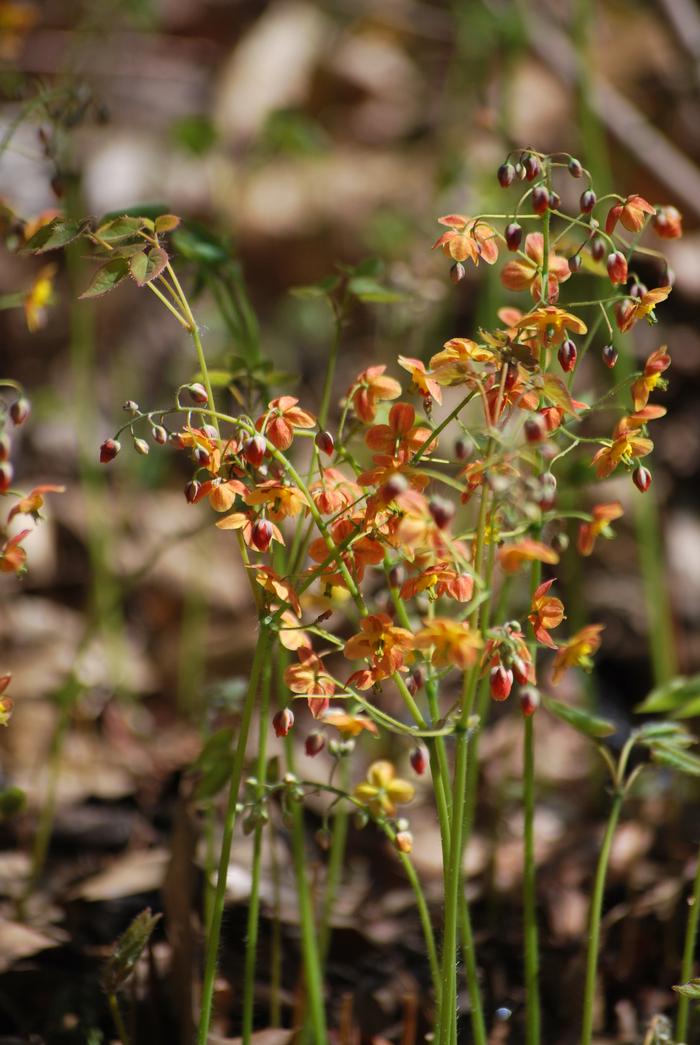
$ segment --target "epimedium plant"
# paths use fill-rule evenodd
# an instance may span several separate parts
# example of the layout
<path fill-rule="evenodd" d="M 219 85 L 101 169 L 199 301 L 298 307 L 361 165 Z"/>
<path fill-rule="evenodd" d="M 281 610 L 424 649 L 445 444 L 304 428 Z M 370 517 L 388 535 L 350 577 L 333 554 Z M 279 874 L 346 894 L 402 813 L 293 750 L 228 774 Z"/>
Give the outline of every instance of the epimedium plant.
<path fill-rule="evenodd" d="M 630 735 L 617 762 L 603 743 L 613 726 L 582 709 L 544 695 L 572 668 L 589 669 L 602 640 L 602 624 L 588 623 L 562 639 L 567 608 L 556 593 L 556 567 L 574 529 L 577 555 L 586 557 L 623 514 L 622 505 L 594 488 L 614 474 L 628 472 L 640 494 L 649 490 L 650 425 L 667 411 L 650 396 L 663 388 L 671 357 L 664 345 L 650 353 L 642 369 L 595 397 L 593 369 L 581 370 L 581 361 L 601 339 L 600 370 L 615 371 L 618 340 L 643 319 L 650 323 L 672 288 L 663 255 L 645 242 L 647 229 L 663 239 L 681 235 L 681 217 L 673 206 L 655 207 L 638 195 L 597 198 L 588 173 L 575 157 L 527 150 L 512 153 L 498 171 L 498 182 L 513 195 L 506 214 L 444 215 L 436 244 L 451 260 L 451 280 L 461 283 L 468 264 L 499 265 L 505 300 L 495 328 L 452 337 L 426 361 L 401 355 L 393 372 L 381 361 L 362 370 L 344 393 L 335 427 L 330 424 L 335 366 L 346 317 L 354 301 L 396 301 L 374 264 L 339 268 L 336 275 L 296 293 L 324 299 L 336 327 L 317 414 L 286 392 L 270 398 L 255 327 L 243 295 L 229 315 L 239 335 L 255 345 L 253 363 L 225 376 L 210 370 L 192 304 L 170 259 L 170 242 L 193 251 L 176 215 L 111 215 L 98 222 L 51 218 L 34 231 L 25 249 L 40 254 L 81 238 L 89 243 L 100 265 L 83 297 L 99 297 L 129 278 L 152 294 L 192 339 L 198 370 L 170 404 L 147 410 L 127 401 L 128 420 L 99 449 L 103 464 L 116 459 L 126 438 L 141 455 L 165 443 L 191 458 L 193 472 L 183 492 L 191 504 L 207 501 L 238 545 L 259 617 L 257 641 L 237 728 L 210 736 L 196 765 L 195 800 L 206 802 L 228 783 L 221 842 L 208 910 L 198 1041 L 205 1045 L 210 1025 L 228 866 L 237 820 L 255 836 L 243 998 L 243 1041 L 251 1041 L 262 835 L 274 799 L 290 825 L 299 901 L 306 1007 L 302 1036 L 318 1044 L 327 1040 L 323 971 L 331 914 L 342 871 L 349 808 L 379 826 L 394 847 L 415 892 L 433 986 L 435 1042 L 457 1045 L 460 954 L 467 983 L 472 1040 L 487 1042 L 471 915 L 464 888 L 463 859 L 473 822 L 478 776 L 477 750 L 492 703 L 514 698 L 523 722 L 524 878 L 522 882 L 527 1045 L 542 1041 L 534 848 L 535 722 L 541 707 L 594 740 L 611 772 L 612 806 L 593 888 L 581 1041 L 590 1043 L 607 860 L 623 802 L 640 771 L 628 769 L 632 747 L 647 749 L 654 761 L 697 776 L 700 770 L 689 733 L 676 722 L 644 725 Z M 362 774 L 353 769 L 354 752 L 384 732 L 404 742 L 413 774 L 430 774 L 442 845 L 444 900 L 437 933 L 411 858 L 412 838 L 406 811 L 415 788 L 386 757 L 374 758 Z M 306 875 L 302 805 L 309 792 L 326 793 L 331 807 L 319 841 L 329 854 L 324 899 L 316 913 Z M 328 778 L 310 780 L 297 769 L 291 738 L 299 702 L 305 701 L 314 726 L 304 739 L 307 758 L 327 747 L 334 767 Z M 582 505 L 561 507 L 558 494 L 573 454 L 587 467 L 591 485 Z M 655 259 L 662 278 L 650 290 L 635 273 L 638 257 Z M 269 729 L 285 739 L 285 770 L 266 759 Z M 258 754 L 252 776 L 245 778 L 247 745 L 257 710 L 259 717 Z M 204 282 L 217 294 L 215 260 Z"/>

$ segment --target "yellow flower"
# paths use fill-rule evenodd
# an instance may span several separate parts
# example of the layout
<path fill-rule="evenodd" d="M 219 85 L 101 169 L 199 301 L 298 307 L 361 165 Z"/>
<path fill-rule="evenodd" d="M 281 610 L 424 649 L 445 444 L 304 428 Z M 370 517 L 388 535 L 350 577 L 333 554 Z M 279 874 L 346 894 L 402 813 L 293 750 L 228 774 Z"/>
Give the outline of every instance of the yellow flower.
<path fill-rule="evenodd" d="M 25 296 L 24 303 L 25 316 L 28 330 L 33 333 L 45 326 L 47 309 L 53 302 L 53 283 L 56 267 L 53 263 L 41 269 L 29 290 Z"/>
<path fill-rule="evenodd" d="M 354 795 L 357 800 L 368 806 L 372 813 L 379 815 L 395 816 L 397 805 L 410 803 L 415 795 L 415 790 L 412 784 L 397 777 L 395 768 L 391 762 L 384 760 L 380 760 L 373 763 L 368 769 L 366 781 L 360 784 L 355 788 Z"/>

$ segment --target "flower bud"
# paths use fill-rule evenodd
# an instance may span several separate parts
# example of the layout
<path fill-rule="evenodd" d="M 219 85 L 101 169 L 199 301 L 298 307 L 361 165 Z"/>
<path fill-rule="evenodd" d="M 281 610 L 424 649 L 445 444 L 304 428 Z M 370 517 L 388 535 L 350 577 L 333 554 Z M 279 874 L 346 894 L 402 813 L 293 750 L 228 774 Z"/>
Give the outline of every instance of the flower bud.
<path fill-rule="evenodd" d="M 13 480 L 14 472 L 12 464 L 8 461 L 4 461 L 0 463 L 0 494 L 6 493 L 9 489 Z"/>
<path fill-rule="evenodd" d="M 606 254 L 606 242 L 599 236 L 595 236 L 591 243 L 591 255 L 596 262 L 600 262 Z"/>
<path fill-rule="evenodd" d="M 678 210 L 672 206 L 663 206 L 658 209 L 656 214 L 652 221 L 655 231 L 661 238 L 670 239 L 677 238 L 682 235 L 682 216 Z"/>
<path fill-rule="evenodd" d="M 571 372 L 575 367 L 577 359 L 577 351 L 575 343 L 570 339 L 566 339 L 561 345 L 558 351 L 557 357 L 563 371 L 567 373 Z"/>
<path fill-rule="evenodd" d="M 583 167 L 580 161 L 576 158 L 572 157 L 569 162 L 568 167 L 569 172 L 573 177 L 577 178 L 581 178 L 584 172 Z"/>
<path fill-rule="evenodd" d="M 413 837 L 410 831 L 405 830 L 397 832 L 394 843 L 398 851 L 402 853 L 407 854 L 412 851 L 413 843 Z"/>
<path fill-rule="evenodd" d="M 613 344 L 606 344 L 603 348 L 601 353 L 604 364 L 610 369 L 614 368 L 618 360 L 618 353 Z"/>
<path fill-rule="evenodd" d="M 551 545 L 554 551 L 561 555 L 569 548 L 569 535 L 565 532 L 562 531 L 555 534 L 554 535 L 551 540 Z"/>
<path fill-rule="evenodd" d="M 424 669 L 420 664 L 411 671 L 411 676 L 415 682 L 418 689 L 422 688 L 424 686 L 426 679 L 426 674 Z"/>
<path fill-rule="evenodd" d="M 210 424 L 204 424 L 201 429 L 203 434 L 210 439 L 215 440 L 219 438 L 219 434 L 214 426 Z"/>
<path fill-rule="evenodd" d="M 466 275 L 466 270 L 464 265 L 460 262 L 455 262 L 450 269 L 450 278 L 455 285 L 462 281 Z"/>
<path fill-rule="evenodd" d="M 576 254 L 571 256 L 568 260 L 568 264 L 569 270 L 572 274 L 580 272 L 582 267 L 582 258 L 580 254 Z"/>
<path fill-rule="evenodd" d="M 22 396 L 11 404 L 9 411 L 10 416 L 15 426 L 19 426 L 23 424 L 29 416 L 31 409 L 30 401 L 26 397 Z"/>
<path fill-rule="evenodd" d="M 140 409 L 137 403 L 133 400 L 128 400 L 124 402 L 124 403 L 122 408 L 124 412 L 128 413 L 134 416 L 138 414 Z"/>
<path fill-rule="evenodd" d="M 559 210 L 561 203 L 561 199 L 559 195 L 556 191 L 550 191 L 549 208 L 552 210 Z"/>
<path fill-rule="evenodd" d="M 539 414 L 535 414 L 527 419 L 523 426 L 525 437 L 528 443 L 538 443 L 543 441 L 547 435 L 546 423 L 543 417 Z"/>
<path fill-rule="evenodd" d="M 507 188 L 512 184 L 515 178 L 516 174 L 514 166 L 510 163 L 504 163 L 498 168 L 497 175 L 498 182 L 502 188 Z"/>
<path fill-rule="evenodd" d="M 503 386 L 505 391 L 508 392 L 512 390 L 517 382 L 518 378 L 518 368 L 517 364 L 508 363 Z"/>
<path fill-rule="evenodd" d="M 308 757 L 314 757 L 319 754 L 325 745 L 325 739 L 322 733 L 315 731 L 307 736 L 305 740 L 305 752 Z"/>
<path fill-rule="evenodd" d="M 492 698 L 498 701 L 503 701 L 509 696 L 513 683 L 513 671 L 499 664 L 491 669 L 489 677 L 489 685 Z"/>
<path fill-rule="evenodd" d="M 11 450 L 11 442 L 7 432 L 0 432 L 0 462 L 9 461 Z"/>
<path fill-rule="evenodd" d="M 334 452 L 334 439 L 331 433 L 325 430 L 322 430 L 317 433 L 314 440 L 317 449 L 328 456 L 332 456 Z"/>
<path fill-rule="evenodd" d="M 400 588 L 404 581 L 406 572 L 402 563 L 397 563 L 389 570 L 389 583 L 392 588 Z"/>
<path fill-rule="evenodd" d="M 193 402 L 200 404 L 208 404 L 208 395 L 204 386 L 201 383 L 197 382 L 185 386 L 188 393 Z"/>
<path fill-rule="evenodd" d="M 454 516 L 456 510 L 454 504 L 448 500 L 437 496 L 432 498 L 429 504 L 429 511 L 438 529 L 442 530 L 446 528 Z"/>
<path fill-rule="evenodd" d="M 193 458 L 198 465 L 205 467 L 211 463 L 211 455 L 205 447 L 196 447 L 193 452 Z"/>
<path fill-rule="evenodd" d="M 539 159 L 534 154 L 528 154 L 522 161 L 525 172 L 526 179 L 531 182 L 541 175 L 542 169 Z"/>
<path fill-rule="evenodd" d="M 510 251 L 514 252 L 518 250 L 522 241 L 523 229 L 517 222 L 512 222 L 506 228 L 504 234 L 507 247 Z"/>
<path fill-rule="evenodd" d="M 161 425 L 155 425 L 152 429 L 152 436 L 155 442 L 163 446 L 167 442 L 168 436 L 167 430 Z"/>
<path fill-rule="evenodd" d="M 415 696 L 418 690 L 418 686 L 414 678 L 411 675 L 406 682 L 406 688 L 411 696 Z"/>
<path fill-rule="evenodd" d="M 109 463 L 117 456 L 121 449 L 121 445 L 117 440 L 111 439 L 107 439 L 100 445 L 99 458 L 100 463 Z"/>
<path fill-rule="evenodd" d="M 252 542 L 256 549 L 265 553 L 268 549 L 272 540 L 273 534 L 272 526 L 268 520 L 264 519 L 257 519 L 252 528 L 251 538 Z"/>
<path fill-rule="evenodd" d="M 519 160 L 514 166 L 516 176 L 521 182 L 526 178 L 526 173 L 522 163 Z"/>
<path fill-rule="evenodd" d="M 149 454 L 150 450 L 149 444 L 143 438 L 134 437 L 133 443 L 135 451 L 141 455 L 145 456 Z"/>
<path fill-rule="evenodd" d="M 521 685 L 528 683 L 528 668 L 526 662 L 520 656 L 516 655 L 512 658 L 511 666 L 515 680 Z"/>
<path fill-rule="evenodd" d="M 591 213 L 595 206 L 597 201 L 596 193 L 589 189 L 583 192 L 580 198 L 580 209 L 582 213 Z"/>
<path fill-rule="evenodd" d="M 645 467 L 639 464 L 634 470 L 632 474 L 633 481 L 635 485 L 642 494 L 648 491 L 652 481 L 652 476 L 649 470 Z"/>
<path fill-rule="evenodd" d="M 392 499 L 405 492 L 408 488 L 408 482 L 405 476 L 398 472 L 391 475 L 383 487 L 382 492 L 387 498 Z"/>
<path fill-rule="evenodd" d="M 319 829 L 314 836 L 317 844 L 322 851 L 328 851 L 332 843 L 332 833 L 327 829 Z"/>
<path fill-rule="evenodd" d="M 520 692 L 520 702 L 522 713 L 528 717 L 534 714 L 540 704 L 540 695 L 538 690 L 533 686 L 528 686 Z"/>
<path fill-rule="evenodd" d="M 460 438 L 455 441 L 454 450 L 455 458 L 459 461 L 466 461 L 471 457 L 474 451 L 474 446 L 471 440 L 466 438 Z"/>
<path fill-rule="evenodd" d="M 288 735 L 294 724 L 294 714 L 290 708 L 285 708 L 278 711 L 273 718 L 273 728 L 277 737 L 283 737 Z"/>
<path fill-rule="evenodd" d="M 411 751 L 410 758 L 410 763 L 413 770 L 416 774 L 421 776 L 425 773 L 427 766 L 427 759 L 425 751 L 422 747 L 416 747 Z"/>
<path fill-rule="evenodd" d="M 200 489 L 200 483 L 196 480 L 192 480 L 187 483 L 184 489 L 184 492 L 187 502 L 191 504 L 196 502 Z"/>
<path fill-rule="evenodd" d="M 620 251 L 614 251 L 608 255 L 606 266 L 609 277 L 613 285 L 623 284 L 627 281 L 628 275 L 628 268 L 626 259 Z"/>
<path fill-rule="evenodd" d="M 243 448 L 243 456 L 246 461 L 254 467 L 259 467 L 263 460 L 266 450 L 266 441 L 261 435 L 256 435 L 244 441 Z"/>
<path fill-rule="evenodd" d="M 646 285 L 637 280 L 633 284 L 629 291 L 631 297 L 639 299 L 643 297 L 648 291 L 648 289 Z"/>
<path fill-rule="evenodd" d="M 550 472 L 545 472 L 542 476 L 540 482 L 540 490 L 538 503 L 540 508 L 544 511 L 549 510 L 554 507 L 556 498 L 557 482 L 556 477 Z"/>
<path fill-rule="evenodd" d="M 532 206 L 536 214 L 542 215 L 546 212 L 550 205 L 550 195 L 548 189 L 543 185 L 538 185 L 533 189 L 532 196 Z"/>

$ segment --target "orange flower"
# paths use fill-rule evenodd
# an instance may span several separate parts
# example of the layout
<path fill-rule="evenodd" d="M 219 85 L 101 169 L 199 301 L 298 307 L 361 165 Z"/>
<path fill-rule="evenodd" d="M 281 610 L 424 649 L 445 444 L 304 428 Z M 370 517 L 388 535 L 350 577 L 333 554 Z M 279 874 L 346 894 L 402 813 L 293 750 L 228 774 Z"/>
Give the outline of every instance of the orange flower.
<path fill-rule="evenodd" d="M 311 650 L 311 641 L 308 633 L 304 630 L 300 619 L 295 614 L 288 610 L 284 610 L 280 615 L 280 623 L 278 633 L 279 640 L 282 646 L 293 653 L 303 649 Z M 280 608 L 275 603 L 271 603 L 270 610 L 275 612 Z"/>
<path fill-rule="evenodd" d="M 605 230 L 609 235 L 613 233 L 619 220 L 626 229 L 632 232 L 639 232 L 645 224 L 646 216 L 655 214 L 655 208 L 642 197 L 638 195 L 629 195 L 624 201 L 613 206 L 608 213 L 605 226 Z"/>
<path fill-rule="evenodd" d="M 244 512 L 235 512 L 215 522 L 216 527 L 223 530 L 242 530 L 244 542 L 249 547 L 255 548 L 256 546 L 253 540 L 253 529 L 257 521 L 257 517 L 254 513 Z M 281 532 L 274 522 L 269 522 L 272 536 L 270 542 L 277 542 L 284 545 L 284 539 Z"/>
<path fill-rule="evenodd" d="M 334 468 L 328 468 L 323 470 L 321 477 L 310 489 L 317 509 L 323 514 L 334 514 L 355 504 L 363 495 L 362 489 L 355 481 L 344 476 L 342 472 Z"/>
<path fill-rule="evenodd" d="M 541 296 L 541 272 L 544 254 L 542 233 L 536 232 L 527 235 L 524 246 L 525 257 L 510 261 L 504 267 L 500 275 L 501 281 L 506 288 L 517 292 L 529 289 L 534 299 L 538 300 Z M 559 293 L 559 284 L 569 279 L 571 274 L 567 259 L 550 250 L 548 270 L 548 301 L 556 301 Z"/>
<path fill-rule="evenodd" d="M 559 556 L 552 548 L 536 540 L 526 538 L 516 544 L 505 545 L 498 551 L 498 557 L 501 567 L 505 573 L 510 574 L 517 572 L 525 563 L 535 561 L 553 565 L 559 563 Z"/>
<path fill-rule="evenodd" d="M 380 542 L 364 532 L 365 524 L 362 517 L 342 518 L 331 527 L 331 536 L 336 546 L 343 544 L 350 538 L 355 537 L 348 550 L 343 552 L 341 556 L 342 560 L 356 581 L 362 581 L 367 565 L 376 565 L 384 560 L 384 549 Z M 309 555 L 317 563 L 324 563 L 329 558 L 329 550 L 324 538 L 318 538 L 309 545 Z M 322 576 L 326 584 L 344 586 L 346 582 L 338 568 L 337 561 L 333 560 Z"/>
<path fill-rule="evenodd" d="M 368 368 L 359 374 L 348 393 L 357 416 L 365 423 L 371 423 L 376 416 L 377 402 L 396 399 L 401 395 L 402 390 L 399 382 L 392 378 L 384 376 L 386 366 L 382 365 Z"/>
<path fill-rule="evenodd" d="M 32 529 L 26 529 L 21 531 L 17 534 L 7 539 L 0 547 L 0 572 L 5 573 L 22 573 L 25 567 L 27 556 L 26 550 L 21 547 L 22 542 L 30 535 Z"/>
<path fill-rule="evenodd" d="M 51 492 L 56 492 L 60 493 L 65 492 L 65 487 L 61 485 L 46 484 L 36 487 L 28 494 L 14 505 L 8 515 L 8 523 L 18 514 L 31 514 L 35 520 L 39 518 L 39 513 L 44 504 L 44 494 Z"/>
<path fill-rule="evenodd" d="M 468 623 L 447 618 L 436 618 L 427 622 L 424 627 L 415 637 L 415 645 L 419 650 L 432 650 L 431 661 L 436 667 L 453 665 L 464 671 L 476 662 L 484 641 L 480 633 L 470 628 Z"/>
<path fill-rule="evenodd" d="M 639 425 L 634 415 L 620 419 L 613 432 L 612 442 L 600 448 L 593 457 L 592 464 L 595 468 L 598 478 L 604 479 L 613 473 L 620 463 L 631 465 L 636 458 L 647 456 L 653 449 L 653 443 L 650 439 L 638 435 L 637 430 Z M 646 419 L 640 422 L 646 423 Z"/>
<path fill-rule="evenodd" d="M 365 715 L 359 714 L 349 714 L 336 707 L 327 709 L 320 717 L 325 725 L 329 725 L 337 729 L 343 737 L 354 737 L 365 731 L 377 736 L 378 730 L 376 723 Z"/>
<path fill-rule="evenodd" d="M 658 386 L 665 387 L 664 381 L 660 376 L 671 365 L 671 358 L 667 351 L 666 346 L 662 346 L 647 358 L 643 373 L 633 384 L 631 389 L 635 412 L 646 406 L 650 393 Z"/>
<path fill-rule="evenodd" d="M 656 233 L 662 238 L 669 239 L 679 238 L 682 234 L 682 215 L 674 206 L 663 206 L 658 208 L 655 218 L 653 222 Z"/>
<path fill-rule="evenodd" d="M 445 342 L 442 350 L 431 357 L 429 365 L 436 382 L 443 386 L 458 384 L 474 376 L 473 363 L 489 363 L 494 362 L 496 356 L 493 350 L 466 338 L 453 338 Z"/>
<path fill-rule="evenodd" d="M 649 323 L 655 323 L 654 310 L 657 304 L 665 300 L 671 292 L 671 286 L 665 286 L 646 291 L 640 298 L 626 298 L 616 304 L 615 309 L 616 324 L 622 333 L 629 331 L 636 322 L 647 316 Z"/>
<path fill-rule="evenodd" d="M 437 598 L 446 595 L 460 602 L 467 602 L 472 598 L 474 584 L 473 577 L 468 574 L 458 574 L 455 569 L 445 562 L 440 562 L 426 568 L 416 576 L 405 581 L 400 592 L 401 599 L 407 600 L 424 591 L 428 591 L 430 598 Z"/>
<path fill-rule="evenodd" d="M 258 484 L 256 488 L 251 491 L 247 491 L 244 498 L 247 504 L 253 506 L 266 505 L 268 517 L 278 522 L 290 517 L 296 516 L 306 505 L 305 497 L 298 488 L 281 482 L 277 480 L 268 480 Z"/>
<path fill-rule="evenodd" d="M 413 383 L 423 397 L 426 398 L 430 397 L 440 404 L 442 403 L 442 392 L 440 386 L 435 378 L 427 371 L 424 363 L 417 359 L 400 355 L 397 360 L 400 366 L 409 372 Z"/>
<path fill-rule="evenodd" d="M 609 528 L 609 523 L 618 519 L 624 514 L 622 506 L 619 502 L 612 502 L 595 505 L 592 510 L 593 519 L 589 522 L 582 522 L 579 528 L 577 543 L 577 549 L 582 556 L 591 556 L 596 540 L 599 535 L 613 536 Z"/>
<path fill-rule="evenodd" d="M 414 647 L 414 637 L 411 632 L 404 628 L 394 626 L 388 614 L 381 613 L 367 616 L 360 623 L 360 631 L 347 640 L 344 649 L 345 657 L 352 660 L 365 659 L 371 661 L 373 681 L 388 677 L 403 666 L 406 653 Z"/>
<path fill-rule="evenodd" d="M 497 261 L 498 255 L 497 235 L 494 229 L 484 221 L 461 215 L 447 215 L 437 219 L 440 224 L 448 226 L 449 230 L 441 235 L 433 245 L 433 249 L 439 247 L 455 261 L 462 262 L 468 259 L 478 266 L 480 258 L 492 266 Z"/>
<path fill-rule="evenodd" d="M 323 662 L 311 649 L 302 647 L 297 651 L 298 663 L 289 665 L 285 671 L 285 682 L 293 693 L 306 696 L 309 709 L 314 717 L 318 718 L 328 710 L 329 698 L 335 693 L 335 684 L 333 680 L 324 669 Z"/>
<path fill-rule="evenodd" d="M 409 803 L 414 797 L 415 789 L 412 784 L 397 777 L 395 768 L 390 761 L 381 760 L 373 763 L 368 769 L 366 781 L 356 786 L 354 793 L 355 798 L 366 806 L 376 815 L 394 816 L 396 812 L 396 805 Z"/>
<path fill-rule="evenodd" d="M 554 306 L 545 306 L 525 315 L 513 325 L 516 329 L 530 332 L 546 347 L 558 346 L 568 337 L 570 332 L 583 335 L 588 331 L 584 322 L 574 315 Z"/>
<path fill-rule="evenodd" d="M 565 643 L 559 649 L 554 660 L 551 677 L 553 684 L 557 684 L 565 672 L 571 667 L 578 666 L 587 671 L 591 670 L 592 666 L 591 655 L 597 651 L 601 642 L 601 633 L 604 628 L 603 624 L 592 624 L 584 627 Z"/>
<path fill-rule="evenodd" d="M 564 606 L 560 599 L 548 595 L 549 590 L 554 582 L 554 578 L 540 584 L 534 592 L 531 602 L 531 611 L 527 618 L 532 625 L 535 636 L 538 642 L 552 649 L 557 649 L 556 645 L 549 634 L 549 630 L 557 627 L 564 618 Z"/>
<path fill-rule="evenodd" d="M 289 581 L 279 576 L 274 570 L 267 566 L 255 564 L 250 564 L 248 568 L 255 571 L 255 579 L 262 588 L 276 598 L 288 604 L 297 616 L 301 616 L 301 608 L 298 597 Z"/>
<path fill-rule="evenodd" d="M 285 451 L 291 446 L 294 435 L 294 427 L 307 429 L 315 427 L 316 422 L 314 417 L 297 406 L 298 399 L 291 396 L 282 396 L 271 401 L 265 414 L 258 418 L 255 424 L 256 429 L 266 436 L 278 450 Z"/>
<path fill-rule="evenodd" d="M 428 442 L 432 434 L 429 428 L 414 425 L 415 417 L 415 410 L 412 405 L 405 403 L 396 403 L 391 407 L 387 425 L 376 425 L 369 429 L 364 439 L 368 447 L 383 454 L 389 454 L 401 461 L 407 461 Z"/>

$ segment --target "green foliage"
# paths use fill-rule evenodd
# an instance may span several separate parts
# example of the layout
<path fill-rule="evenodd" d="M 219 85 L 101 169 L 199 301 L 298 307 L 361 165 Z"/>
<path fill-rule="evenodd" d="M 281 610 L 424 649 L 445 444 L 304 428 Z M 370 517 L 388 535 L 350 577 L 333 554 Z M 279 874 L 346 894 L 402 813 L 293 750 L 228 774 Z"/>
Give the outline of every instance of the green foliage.
<path fill-rule="evenodd" d="M 593 715 L 579 708 L 568 705 L 553 699 L 548 699 L 545 703 L 548 710 L 562 721 L 573 727 L 578 732 L 588 737 L 598 739 L 606 737 L 616 732 L 616 726 L 607 720 Z"/>
<path fill-rule="evenodd" d="M 676 677 L 652 690 L 642 703 L 637 706 L 635 710 L 640 713 L 648 713 L 671 712 L 673 717 L 686 718 L 700 715 L 700 674 L 690 677 Z"/>
<path fill-rule="evenodd" d="M 106 993 L 113 994 L 122 989 L 130 977 L 160 918 L 160 914 L 152 915 L 149 907 L 135 917 L 127 929 L 118 939 L 114 945 L 112 953 L 106 963 L 102 976 L 102 983 Z"/>

